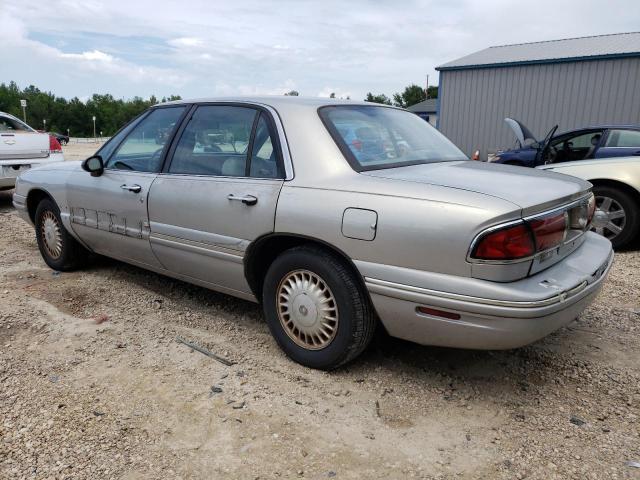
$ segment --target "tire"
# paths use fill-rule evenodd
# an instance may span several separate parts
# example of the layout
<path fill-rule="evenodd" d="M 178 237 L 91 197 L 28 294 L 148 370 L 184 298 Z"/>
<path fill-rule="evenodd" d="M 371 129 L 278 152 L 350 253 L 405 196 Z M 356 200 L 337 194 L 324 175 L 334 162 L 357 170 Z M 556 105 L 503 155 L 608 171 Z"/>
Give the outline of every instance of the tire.
<path fill-rule="evenodd" d="M 59 209 L 53 201 L 47 198 L 40 201 L 37 207 L 35 217 L 35 226 L 37 243 L 41 254 L 46 264 L 51 268 L 58 271 L 72 271 L 86 264 L 88 257 L 88 251 L 73 238 L 65 228 L 61 220 Z"/>
<path fill-rule="evenodd" d="M 610 239 L 614 248 L 618 249 L 626 246 L 636 239 L 640 231 L 640 208 L 634 198 L 628 193 L 623 190 L 614 187 L 604 186 L 594 186 L 593 191 L 596 198 L 597 211 L 593 221 L 592 229 Z M 605 221 L 609 221 L 622 230 L 618 234 L 605 226 Z M 624 218 L 620 216 L 620 211 L 624 213 Z M 603 212 L 609 217 L 605 219 Z"/>
<path fill-rule="evenodd" d="M 357 277 L 339 257 L 323 249 L 312 246 L 301 246 L 285 251 L 270 266 L 265 277 L 263 288 L 263 309 L 269 329 L 282 350 L 293 360 L 307 367 L 324 370 L 332 370 L 356 358 L 369 344 L 375 331 L 376 318 L 367 293 Z M 298 285 L 306 285 L 306 290 L 293 288 L 288 300 L 279 294 L 287 292 L 286 287 L 291 287 L 297 278 Z M 324 311 L 326 322 L 322 327 L 318 322 L 321 307 Z M 305 336 L 296 326 L 309 329 L 310 334 Z M 306 327 L 299 319 L 313 323 Z M 287 304 L 292 307 L 290 313 L 287 309 Z"/>

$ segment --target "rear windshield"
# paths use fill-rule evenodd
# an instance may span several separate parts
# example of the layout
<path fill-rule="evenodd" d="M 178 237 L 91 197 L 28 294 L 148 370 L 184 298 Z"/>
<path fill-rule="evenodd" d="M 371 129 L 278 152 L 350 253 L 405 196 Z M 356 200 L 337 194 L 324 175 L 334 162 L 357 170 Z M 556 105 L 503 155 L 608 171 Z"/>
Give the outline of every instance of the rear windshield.
<path fill-rule="evenodd" d="M 14 132 L 18 131 L 29 132 L 34 132 L 34 130 L 26 124 L 15 118 L 3 115 L 0 115 L 0 132 Z"/>
<path fill-rule="evenodd" d="M 356 171 L 372 170 L 419 164 L 452 161 L 469 160 L 466 156 L 451 142 L 427 122 L 413 113 L 389 107 L 357 105 L 324 106 L 319 110 L 320 116 L 348 161 Z"/>

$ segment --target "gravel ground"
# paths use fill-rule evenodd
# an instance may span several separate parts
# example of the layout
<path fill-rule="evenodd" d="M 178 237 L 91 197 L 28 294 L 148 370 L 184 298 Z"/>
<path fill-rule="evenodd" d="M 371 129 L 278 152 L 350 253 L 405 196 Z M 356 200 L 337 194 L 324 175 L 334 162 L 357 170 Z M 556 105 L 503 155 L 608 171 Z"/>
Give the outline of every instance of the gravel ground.
<path fill-rule="evenodd" d="M 361 359 L 334 373 L 308 370 L 286 359 L 272 339 L 256 305 L 104 259 L 82 272 L 60 273 L 50 271 L 39 256 L 32 228 L 18 218 L 11 206 L 10 191 L 0 195 L 0 478 L 109 478 L 140 479 L 171 478 L 283 478 L 566 479 L 640 479 L 640 469 L 627 464 L 640 459 L 640 251 L 618 253 L 610 278 L 596 302 L 576 322 L 532 346 L 506 352 L 482 352 L 423 347 L 379 335 Z M 176 341 L 177 337 L 192 341 L 236 363 L 229 367 Z M 66 158 L 81 158 L 92 153 L 69 144 Z"/>

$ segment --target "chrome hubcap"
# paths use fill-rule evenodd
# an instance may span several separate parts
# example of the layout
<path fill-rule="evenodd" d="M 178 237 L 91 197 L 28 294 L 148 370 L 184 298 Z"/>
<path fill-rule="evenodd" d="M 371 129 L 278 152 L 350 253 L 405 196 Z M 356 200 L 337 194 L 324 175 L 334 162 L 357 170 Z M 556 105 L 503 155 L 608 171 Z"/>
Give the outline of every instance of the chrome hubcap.
<path fill-rule="evenodd" d="M 626 223 L 626 213 L 620 204 L 615 200 L 609 197 L 596 196 L 596 211 L 593 218 L 592 225 L 592 230 L 599 234 L 604 236 L 610 240 L 620 234 L 624 230 Z"/>
<path fill-rule="evenodd" d="M 289 273 L 281 280 L 277 290 L 277 308 L 280 322 L 286 333 L 297 345 L 309 350 L 319 350 L 329 345 L 337 333 L 338 319 L 338 313 L 336 301 L 330 289 L 321 277 L 307 270 L 297 270 Z"/>
<path fill-rule="evenodd" d="M 43 243 L 43 245 L 49 256 L 55 259 L 61 256 L 62 250 L 62 237 L 60 227 L 57 219 L 51 211 L 45 211 L 41 220 L 41 236 Z"/>

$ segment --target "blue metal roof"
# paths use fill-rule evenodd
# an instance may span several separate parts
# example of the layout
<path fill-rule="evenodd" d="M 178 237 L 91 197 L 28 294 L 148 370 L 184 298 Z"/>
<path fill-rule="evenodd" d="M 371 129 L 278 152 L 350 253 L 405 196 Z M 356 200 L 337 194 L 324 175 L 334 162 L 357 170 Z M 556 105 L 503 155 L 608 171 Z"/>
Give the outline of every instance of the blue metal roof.
<path fill-rule="evenodd" d="M 551 63 L 640 56 L 640 32 L 633 32 L 595 36 L 547 41 L 490 47 L 444 64 L 436 68 L 436 70 L 453 70 L 521 65 Z"/>

